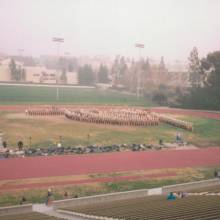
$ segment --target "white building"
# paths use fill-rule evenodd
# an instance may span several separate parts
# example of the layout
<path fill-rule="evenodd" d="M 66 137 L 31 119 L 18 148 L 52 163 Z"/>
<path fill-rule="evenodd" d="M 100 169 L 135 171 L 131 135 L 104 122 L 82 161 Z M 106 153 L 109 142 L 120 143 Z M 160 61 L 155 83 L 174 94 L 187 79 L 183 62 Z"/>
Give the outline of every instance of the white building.
<path fill-rule="evenodd" d="M 22 62 L 15 61 L 17 67 L 21 67 L 21 68 L 25 69 L 26 74 L 26 78 L 25 82 L 30 83 L 40 83 L 51 84 L 55 84 L 56 82 L 61 83 L 60 79 L 61 73 L 61 72 L 54 69 L 47 69 L 46 67 L 42 66 L 24 66 Z M 0 62 L 0 81 L 5 82 L 11 82 L 11 75 L 10 71 L 9 66 L 11 59 L 6 59 Z M 67 82 L 67 84 L 78 84 L 78 73 L 76 72 L 66 72 Z"/>

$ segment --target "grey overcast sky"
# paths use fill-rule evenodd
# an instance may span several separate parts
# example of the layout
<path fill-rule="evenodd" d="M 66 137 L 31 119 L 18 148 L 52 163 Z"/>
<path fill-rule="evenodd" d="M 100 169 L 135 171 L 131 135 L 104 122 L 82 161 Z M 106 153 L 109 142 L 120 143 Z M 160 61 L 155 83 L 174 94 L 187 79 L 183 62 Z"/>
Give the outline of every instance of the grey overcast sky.
<path fill-rule="evenodd" d="M 44 54 L 56 54 L 56 46 L 52 41 L 52 37 L 63 37 L 65 41 L 61 47 L 61 52 L 68 52 L 72 55 L 76 56 L 87 55 L 91 56 L 96 55 L 107 55 L 114 56 L 118 54 L 128 56 L 137 56 L 138 50 L 133 46 L 137 42 L 144 43 L 146 48 L 142 50 L 142 55 L 151 57 L 158 59 L 163 56 L 168 60 L 173 60 L 177 59 L 186 60 L 192 48 L 197 45 L 200 56 L 204 56 L 209 52 L 216 50 L 220 50 L 220 0 L 0 0 L 0 52 L 4 52 L 10 54 L 17 54 L 19 48 L 24 49 L 24 55 L 31 55 L 36 56 Z"/>

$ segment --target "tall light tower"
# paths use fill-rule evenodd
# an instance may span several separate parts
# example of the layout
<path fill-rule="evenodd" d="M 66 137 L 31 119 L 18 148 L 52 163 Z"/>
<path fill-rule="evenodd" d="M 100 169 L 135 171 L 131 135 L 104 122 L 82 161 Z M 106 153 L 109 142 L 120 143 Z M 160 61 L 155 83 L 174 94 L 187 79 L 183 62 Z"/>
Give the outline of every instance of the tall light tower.
<path fill-rule="evenodd" d="M 64 42 L 64 38 L 53 37 L 52 40 L 54 42 L 57 44 L 57 73 L 56 80 L 56 84 L 58 84 L 58 79 L 59 65 L 60 50 L 60 44 Z M 59 98 L 59 88 L 57 85 L 57 89 L 56 92 L 57 90 L 56 94 L 56 98 L 58 102 Z"/>
<path fill-rule="evenodd" d="M 137 73 L 137 88 L 136 93 L 138 101 L 140 98 L 140 68 Z M 141 49 L 145 48 L 145 45 L 140 43 L 136 43 L 135 46 L 136 47 L 139 49 L 139 57 L 141 63 Z"/>

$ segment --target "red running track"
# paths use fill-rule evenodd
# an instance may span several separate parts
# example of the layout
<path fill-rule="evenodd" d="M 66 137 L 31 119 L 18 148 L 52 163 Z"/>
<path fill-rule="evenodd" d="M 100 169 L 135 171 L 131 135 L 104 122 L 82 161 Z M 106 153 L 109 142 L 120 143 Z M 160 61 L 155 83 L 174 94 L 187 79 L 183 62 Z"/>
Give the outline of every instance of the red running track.
<path fill-rule="evenodd" d="M 203 117 L 213 119 L 220 119 L 220 113 L 216 112 L 207 111 L 197 110 L 182 109 L 170 108 L 152 108 L 153 113 L 154 112 L 163 113 L 178 114 L 185 115 L 190 115 L 198 117 Z"/>
<path fill-rule="evenodd" d="M 177 176 L 175 172 L 170 172 L 168 173 L 162 173 L 150 174 L 138 176 L 123 176 L 105 177 L 101 178 L 85 179 L 72 180 L 47 182 L 21 184 L 17 185 L 5 184 L 1 186 L 0 187 L 0 191 L 23 189 L 43 188 L 47 187 L 56 186 L 60 186 L 77 184 L 94 183 L 116 182 L 124 181 L 143 180 L 155 178 L 164 178 Z"/>
<path fill-rule="evenodd" d="M 56 176 L 74 175 L 96 173 L 103 173 L 149 169 L 174 168 L 209 166 L 220 165 L 220 147 L 214 147 L 212 148 L 189 150 L 168 150 L 160 151 L 130 152 L 108 153 L 104 154 L 84 155 L 59 156 L 43 157 L 17 158 L 0 160 L 0 180 L 18 179 L 25 178 L 34 178 Z"/>

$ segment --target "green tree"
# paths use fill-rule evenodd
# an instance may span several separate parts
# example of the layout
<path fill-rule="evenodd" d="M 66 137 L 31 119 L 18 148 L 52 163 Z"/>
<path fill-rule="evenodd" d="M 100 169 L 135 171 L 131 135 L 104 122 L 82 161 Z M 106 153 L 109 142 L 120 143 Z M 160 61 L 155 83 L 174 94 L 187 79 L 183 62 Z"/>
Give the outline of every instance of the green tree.
<path fill-rule="evenodd" d="M 202 80 L 201 69 L 200 62 L 198 54 L 198 51 L 196 47 L 194 47 L 192 51 L 191 50 L 190 55 L 188 59 L 189 61 L 189 65 L 188 69 L 189 75 L 189 80 L 193 88 L 199 88 L 202 84 Z"/>
<path fill-rule="evenodd" d="M 151 72 L 151 67 L 149 61 L 149 59 L 146 59 L 144 62 L 142 67 L 143 69 L 146 73 L 146 75 L 149 75 Z"/>
<path fill-rule="evenodd" d="M 20 66 L 16 69 L 16 81 L 25 81 L 26 77 L 26 70 Z"/>
<path fill-rule="evenodd" d="M 84 85 L 93 85 L 95 82 L 95 76 L 91 66 L 86 64 L 86 65 L 83 66 L 79 68 L 78 76 L 79 82 L 79 84 Z"/>
<path fill-rule="evenodd" d="M 125 63 L 125 58 L 123 57 L 121 57 L 119 67 L 119 74 L 120 78 L 123 78 L 124 74 L 125 75 L 128 68 L 126 62 Z"/>
<path fill-rule="evenodd" d="M 20 66 L 18 68 L 17 66 L 14 60 L 15 59 L 11 59 L 10 64 L 9 62 L 9 67 L 11 76 L 11 80 L 18 81 L 25 81 L 26 77 L 26 70 Z"/>
<path fill-rule="evenodd" d="M 142 89 L 146 88 L 149 81 L 151 77 L 151 67 L 148 59 L 144 60 L 142 60 L 140 66 L 141 64 L 140 75 L 140 82 Z"/>
<path fill-rule="evenodd" d="M 9 62 L 9 67 L 11 76 L 11 80 L 13 80 L 17 81 L 17 71 L 16 64 L 14 60 L 15 59 L 11 59 L 10 64 Z"/>
<path fill-rule="evenodd" d="M 161 75 L 167 73 L 167 71 L 166 66 L 164 61 L 164 57 L 162 55 L 159 65 L 159 74 Z"/>
<path fill-rule="evenodd" d="M 98 82 L 101 83 L 109 83 L 109 77 L 108 79 L 109 72 L 107 66 L 106 66 L 102 64 L 101 63 L 98 73 Z"/>
<path fill-rule="evenodd" d="M 67 69 L 68 65 L 68 62 L 66 58 L 64 57 L 60 57 L 58 61 L 58 67 L 60 70 L 65 69 Z"/>
<path fill-rule="evenodd" d="M 200 71 L 203 86 L 193 88 L 189 93 L 182 96 L 182 98 L 180 95 L 179 101 L 180 105 L 178 107 L 201 109 L 220 110 L 220 51 L 215 51 L 217 52 L 210 53 L 206 56 L 208 57 L 202 59 L 200 63 Z"/>
<path fill-rule="evenodd" d="M 207 87 L 219 90 L 220 88 L 220 51 L 215 51 L 217 52 L 209 53 L 205 59 L 202 59 L 201 64 L 202 71 L 204 76 L 203 79 L 203 81 L 206 87 Z"/>
<path fill-rule="evenodd" d="M 113 81 L 113 85 L 116 86 L 118 85 L 119 81 L 119 64 L 118 57 L 117 56 L 115 60 L 114 61 L 114 62 L 112 66 L 111 73 Z"/>
<path fill-rule="evenodd" d="M 72 61 L 70 61 L 68 65 L 68 72 L 73 72 L 74 70 L 74 65 Z"/>
<path fill-rule="evenodd" d="M 24 81 L 26 80 L 26 70 L 23 68 L 22 67 L 21 74 L 21 80 Z"/>
<path fill-rule="evenodd" d="M 63 67 L 62 72 L 60 78 L 61 82 L 65 84 L 67 83 L 66 69 L 64 68 Z"/>
<path fill-rule="evenodd" d="M 152 99 L 152 100 L 160 105 L 167 105 L 167 97 L 164 93 L 160 91 L 155 91 L 157 92 L 154 92 Z"/>

